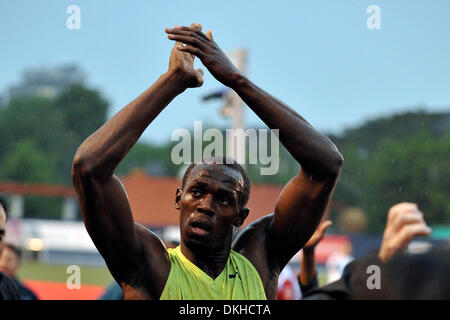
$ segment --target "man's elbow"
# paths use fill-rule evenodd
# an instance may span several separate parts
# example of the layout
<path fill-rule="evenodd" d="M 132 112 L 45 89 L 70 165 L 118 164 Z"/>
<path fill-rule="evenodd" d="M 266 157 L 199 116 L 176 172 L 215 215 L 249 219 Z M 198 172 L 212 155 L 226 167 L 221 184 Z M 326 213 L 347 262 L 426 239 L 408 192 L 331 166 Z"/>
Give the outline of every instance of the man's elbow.
<path fill-rule="evenodd" d="M 336 176 L 340 176 L 339 175 L 341 172 L 342 168 L 344 165 L 344 158 L 340 152 L 336 149 L 336 152 L 333 158 L 333 171 Z"/>
<path fill-rule="evenodd" d="M 84 152 L 82 150 L 78 149 L 75 155 L 72 163 L 71 174 L 74 185 L 83 181 L 87 179 L 99 178 L 104 174 L 98 170 L 98 166 L 96 165 L 91 157 Z"/>
<path fill-rule="evenodd" d="M 341 153 L 336 148 L 333 153 L 329 156 L 328 167 L 327 173 L 330 178 L 336 180 L 339 176 L 343 166 L 344 160 L 344 159 Z"/>
<path fill-rule="evenodd" d="M 89 162 L 88 162 L 86 157 L 78 150 L 75 155 L 72 163 L 71 174 L 74 184 L 81 179 L 90 175 L 92 171 L 92 169 L 90 169 Z"/>
<path fill-rule="evenodd" d="M 342 168 L 344 163 L 344 159 L 341 153 L 336 149 L 336 153 L 334 157 L 334 161 L 337 173 L 339 174 Z"/>

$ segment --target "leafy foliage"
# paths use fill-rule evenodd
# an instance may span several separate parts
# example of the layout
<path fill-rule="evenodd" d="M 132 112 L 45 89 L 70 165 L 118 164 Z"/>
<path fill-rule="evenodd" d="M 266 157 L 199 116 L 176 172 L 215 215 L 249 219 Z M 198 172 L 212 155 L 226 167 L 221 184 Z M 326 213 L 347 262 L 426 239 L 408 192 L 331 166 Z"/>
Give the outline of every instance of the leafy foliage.
<path fill-rule="evenodd" d="M 424 213 L 427 224 L 450 223 L 450 208 L 448 200 L 450 196 L 450 168 L 448 164 L 450 157 L 450 113 L 427 113 L 423 111 L 416 111 L 372 120 L 357 128 L 345 131 L 343 135 L 331 137 L 343 155 L 345 160 L 341 176 L 335 191 L 334 199 L 343 203 L 347 206 L 357 206 L 361 208 L 367 213 L 369 220 L 369 231 L 381 231 L 384 227 L 389 207 L 401 201 L 416 202 Z"/>

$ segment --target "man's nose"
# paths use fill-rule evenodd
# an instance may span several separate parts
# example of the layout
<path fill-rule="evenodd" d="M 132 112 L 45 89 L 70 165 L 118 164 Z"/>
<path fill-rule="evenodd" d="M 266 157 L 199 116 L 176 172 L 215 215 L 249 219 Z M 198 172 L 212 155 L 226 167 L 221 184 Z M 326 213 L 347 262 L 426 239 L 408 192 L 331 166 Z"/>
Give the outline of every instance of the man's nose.
<path fill-rule="evenodd" d="M 200 204 L 197 209 L 197 211 L 207 214 L 209 216 L 213 216 L 215 211 L 214 208 L 214 202 L 213 195 L 209 194 L 207 194 L 202 200 Z"/>

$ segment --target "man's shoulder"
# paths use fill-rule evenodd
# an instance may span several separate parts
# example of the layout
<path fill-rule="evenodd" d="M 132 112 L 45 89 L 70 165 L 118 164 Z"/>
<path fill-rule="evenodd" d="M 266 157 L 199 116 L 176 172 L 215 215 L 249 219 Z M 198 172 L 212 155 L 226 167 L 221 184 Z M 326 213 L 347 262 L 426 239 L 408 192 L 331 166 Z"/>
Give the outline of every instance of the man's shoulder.
<path fill-rule="evenodd" d="M 12 279 L 19 289 L 20 296 L 21 300 L 38 300 L 38 298 L 34 292 L 20 281 L 16 278 L 14 278 Z"/>
<path fill-rule="evenodd" d="M 271 213 L 255 221 L 250 224 L 243 230 L 239 234 L 233 244 L 233 250 L 237 252 L 241 251 L 249 246 L 253 247 L 257 242 L 262 243 L 267 235 L 268 229 L 273 219 L 274 215 L 275 214 Z"/>
<path fill-rule="evenodd" d="M 0 300 L 19 300 L 20 298 L 19 289 L 12 279 L 11 279 L 3 273 L 0 270 Z"/>
<path fill-rule="evenodd" d="M 263 233 L 265 233 L 270 225 L 274 217 L 274 213 L 270 213 L 256 220 L 248 225 L 243 231 L 243 232 L 250 231 L 263 231 Z"/>
<path fill-rule="evenodd" d="M 246 227 L 238 236 L 234 242 L 232 249 L 246 258 L 260 272 L 261 268 L 266 269 L 262 266 L 267 266 L 267 239 L 268 229 L 273 219 L 274 214 L 269 214 L 255 221 Z"/>

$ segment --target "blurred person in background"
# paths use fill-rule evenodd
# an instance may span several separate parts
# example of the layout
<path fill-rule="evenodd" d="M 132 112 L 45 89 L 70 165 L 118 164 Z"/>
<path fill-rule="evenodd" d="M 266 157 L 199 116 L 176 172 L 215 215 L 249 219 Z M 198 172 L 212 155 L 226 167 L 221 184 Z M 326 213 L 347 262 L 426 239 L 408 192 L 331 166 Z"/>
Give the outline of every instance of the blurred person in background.
<path fill-rule="evenodd" d="M 21 263 L 21 256 L 22 258 L 21 250 L 11 244 L 5 244 L 3 251 L 0 255 L 0 270 L 15 282 L 15 283 L 19 289 L 20 295 L 20 300 L 38 300 L 37 295 L 30 289 L 20 282 L 17 276 Z"/>
<path fill-rule="evenodd" d="M 413 203 L 400 203 L 391 208 L 388 218 L 388 224 L 385 230 L 383 238 L 383 243 L 378 256 L 385 263 L 384 270 L 384 277 L 382 277 L 382 299 L 406 299 L 411 300 L 424 299 L 428 300 L 433 299 L 450 299 L 450 283 L 449 279 L 450 265 L 450 247 L 436 248 L 432 247 L 424 252 L 416 253 L 408 247 L 409 242 L 417 235 L 425 236 L 431 234 L 431 229 L 427 226 L 417 205 Z"/>
<path fill-rule="evenodd" d="M 450 266 L 450 249 L 445 248 L 433 249 L 425 252 L 412 254 L 408 252 L 398 254 L 389 259 L 386 264 L 384 270 L 384 275 L 381 286 L 384 288 L 382 297 L 383 299 L 422 300 L 450 300 L 450 282 L 449 278 Z"/>
<path fill-rule="evenodd" d="M 102 300 L 124 300 L 123 290 L 122 289 L 119 284 L 115 281 L 113 281 L 106 289 L 104 293 L 97 299 Z"/>
<path fill-rule="evenodd" d="M 414 265 L 415 256 L 410 254 L 406 256 L 399 254 L 406 251 L 408 245 L 415 236 L 426 236 L 431 233 L 431 229 L 426 223 L 416 203 L 401 202 L 391 207 L 388 212 L 387 222 L 384 232 L 380 249 L 374 251 L 359 259 L 355 259 L 346 266 L 340 279 L 325 286 L 311 290 L 303 299 L 314 300 L 339 300 L 362 299 L 395 299 L 408 297 L 406 288 L 418 291 L 426 290 L 422 295 L 409 293 L 409 296 L 433 298 L 439 296 L 445 296 L 441 293 L 449 286 L 447 273 L 443 273 L 442 269 L 449 264 L 448 249 L 446 256 L 439 261 L 434 258 L 428 260 L 427 256 L 423 256 L 422 271 Z M 372 274 L 367 270 L 374 266 L 379 268 L 380 286 L 376 288 L 370 288 L 367 281 Z M 418 282 L 411 276 L 401 275 L 407 268 L 417 270 L 414 274 L 417 278 L 421 272 L 422 280 Z M 432 282 L 435 287 L 427 291 L 425 279 L 433 278 L 433 269 L 438 274 Z M 403 263 L 403 269 L 399 268 L 400 264 L 391 259 L 398 254 Z M 434 267 L 426 269 L 427 260 Z M 417 287 L 418 283 L 422 284 L 422 288 Z"/>
<path fill-rule="evenodd" d="M 11 279 L 6 275 L 0 271 L 0 300 L 19 300 L 20 296 L 19 289 L 12 279 Z M 5 246 L 6 225 L 7 219 L 7 211 L 8 209 L 6 201 L 2 195 L 0 195 L 0 253 L 1 255 Z"/>
<path fill-rule="evenodd" d="M 352 245 L 350 241 L 346 241 L 346 242 L 342 244 L 339 248 L 331 253 L 326 262 L 327 283 L 331 283 L 341 278 L 344 268 L 355 258 L 351 255 L 352 251 Z"/>
<path fill-rule="evenodd" d="M 315 249 L 322 239 L 323 239 L 326 229 L 332 225 L 332 223 L 330 220 L 326 220 L 321 223 L 316 231 L 311 238 L 307 243 L 302 250 L 303 252 L 301 263 L 300 271 L 298 275 L 298 281 L 300 285 L 303 295 L 307 295 L 311 290 L 319 286 L 318 275 L 315 260 Z"/>

